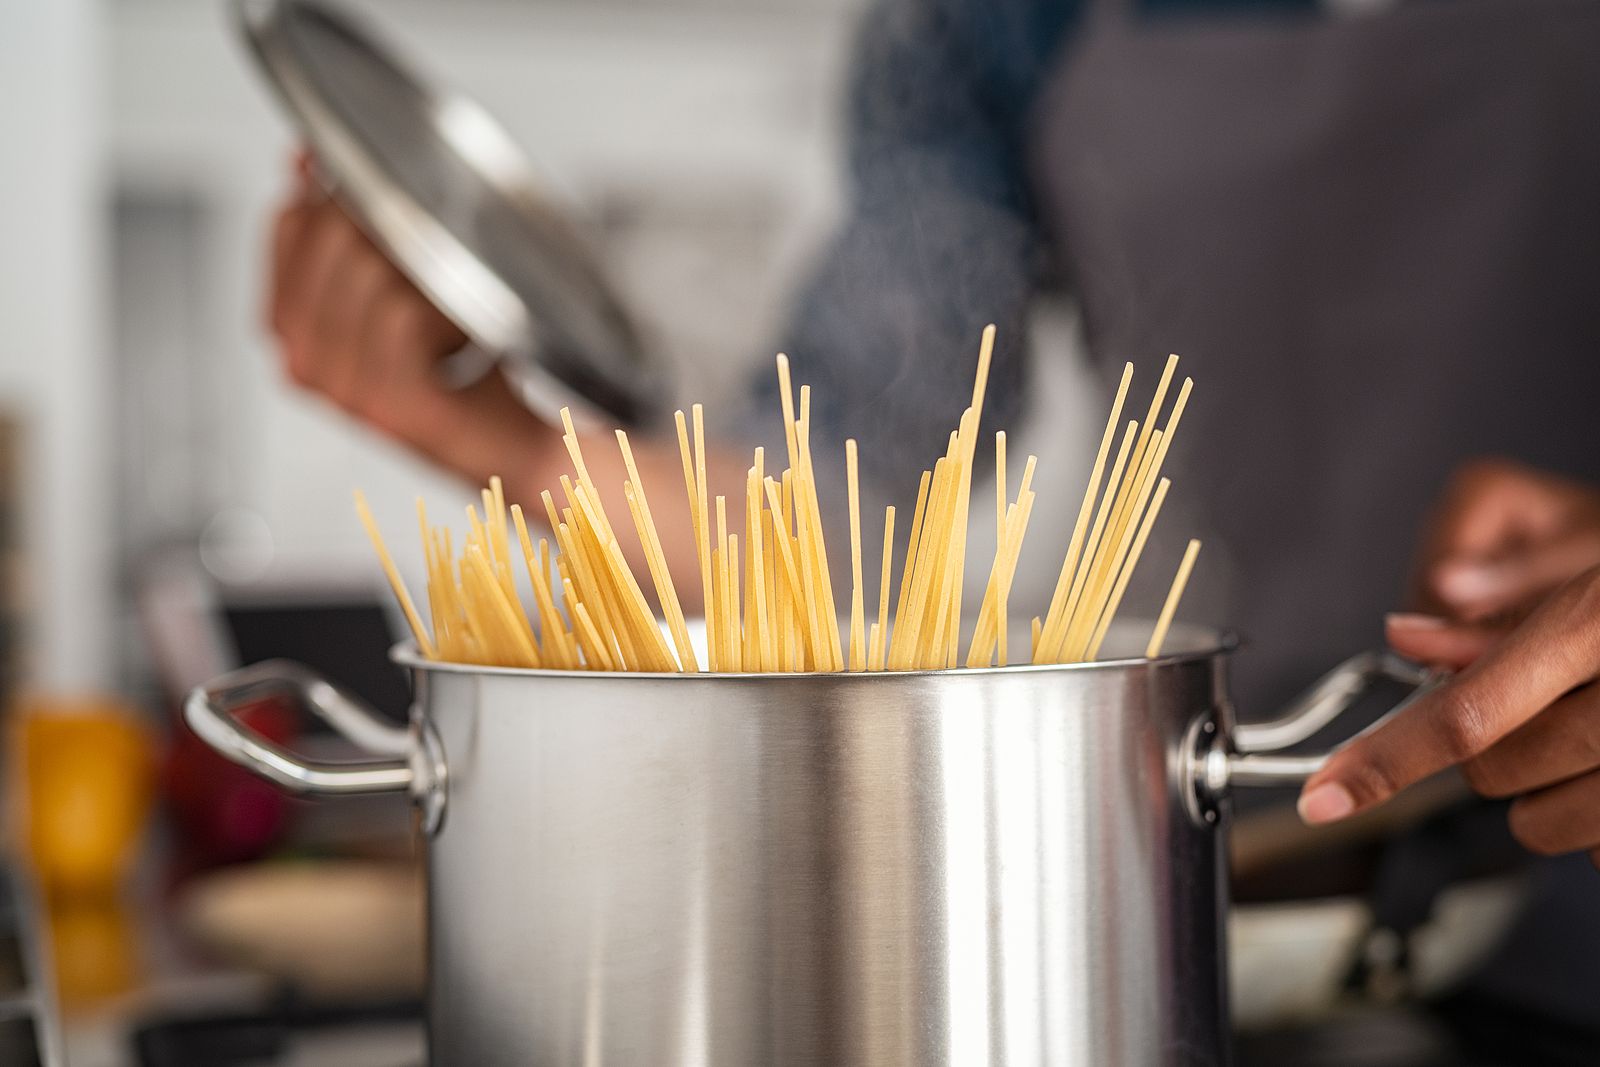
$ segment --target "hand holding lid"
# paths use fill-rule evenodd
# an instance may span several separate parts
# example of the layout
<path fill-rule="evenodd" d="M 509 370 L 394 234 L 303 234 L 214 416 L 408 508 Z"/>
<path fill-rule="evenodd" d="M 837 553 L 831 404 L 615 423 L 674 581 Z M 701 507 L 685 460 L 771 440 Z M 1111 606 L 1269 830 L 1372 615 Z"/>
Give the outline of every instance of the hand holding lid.
<path fill-rule="evenodd" d="M 565 405 L 596 420 L 646 426 L 670 406 L 663 376 L 586 245 L 536 184 L 526 158 L 496 121 L 472 100 L 429 84 L 355 20 L 327 6 L 299 0 L 242 0 L 237 11 L 256 58 L 316 156 L 320 180 L 367 236 L 476 346 L 497 360 L 530 409 L 548 417 Z"/>

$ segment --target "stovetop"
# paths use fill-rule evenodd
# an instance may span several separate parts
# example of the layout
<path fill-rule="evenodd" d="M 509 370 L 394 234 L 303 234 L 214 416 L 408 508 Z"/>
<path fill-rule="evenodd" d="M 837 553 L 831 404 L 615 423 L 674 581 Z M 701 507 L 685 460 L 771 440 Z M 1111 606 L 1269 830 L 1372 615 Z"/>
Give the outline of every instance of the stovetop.
<path fill-rule="evenodd" d="M 1593 1067 L 1600 1062 L 1600 1032 L 1578 1027 L 1531 1012 L 1475 998 L 1460 997 L 1425 1006 L 1352 1008 L 1317 1023 L 1238 1035 L 1236 1067 L 1504 1067 Z"/>
<path fill-rule="evenodd" d="M 26 882 L 13 870 L 0 860 L 0 1064 L 11 1067 L 59 1067 L 63 1062 L 60 1050 L 60 1037 L 50 992 L 51 985 L 36 937 L 40 927 L 37 908 Z"/>
<path fill-rule="evenodd" d="M 150 1019 L 135 1031 L 133 1039 L 138 1067 L 267 1067 L 424 1067 L 425 1057 L 421 1006 L 414 1003 L 389 1003 L 334 1007 L 303 1005 L 287 997 L 267 1010 L 253 1013 L 175 1015 Z"/>
<path fill-rule="evenodd" d="M 1317 1023 L 1238 1035 L 1236 1067 L 1592 1067 L 1600 1062 L 1600 1032 L 1585 1030 L 1502 1005 L 1458 998 L 1423 1007 L 1353 1007 Z M 269 1012 L 248 1015 L 171 1017 L 150 1020 L 135 1035 L 139 1067 L 264 1067 L 270 1065 L 309 1067 L 423 1067 L 420 1006 L 412 1004 L 388 1004 L 341 1008 L 305 1007 L 286 1000 Z"/>

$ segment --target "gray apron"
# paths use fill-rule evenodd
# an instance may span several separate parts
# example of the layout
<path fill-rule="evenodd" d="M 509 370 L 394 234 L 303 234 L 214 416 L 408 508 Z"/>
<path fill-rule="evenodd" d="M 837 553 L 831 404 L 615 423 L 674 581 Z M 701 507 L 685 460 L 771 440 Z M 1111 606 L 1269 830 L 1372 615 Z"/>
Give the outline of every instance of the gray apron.
<path fill-rule="evenodd" d="M 1416 532 L 1452 467 L 1471 457 L 1495 453 L 1600 482 L 1600 0 L 1433 0 L 1360 16 L 1213 11 L 1132 14 L 1120 0 L 1097 3 L 1040 100 L 1032 137 L 1035 196 L 1081 306 L 1091 352 L 1109 368 L 1132 358 L 1151 382 L 1166 352 L 1180 352 L 1197 385 L 1179 446 L 1173 495 L 1193 508 L 1182 522 L 1208 541 L 1197 572 L 1193 605 L 1246 633 L 1251 645 L 1237 663 L 1242 715 L 1262 715 L 1342 654 L 1380 641 L 1382 612 L 1399 606 Z M 1587 913 L 1600 913 L 1600 882 L 1593 883 Z"/>
<path fill-rule="evenodd" d="M 1127 16 L 1117 0 L 1104 0 L 1092 12 L 1041 101 L 1034 133 L 1035 194 L 1081 304 L 1092 353 L 1107 366 L 1132 358 L 1151 382 L 1167 352 L 1179 352 L 1197 387 L 1175 455 L 1179 475 L 1171 499 L 1189 504 L 1208 547 L 1196 572 L 1196 605 L 1244 631 L 1252 646 L 1239 663 L 1243 713 L 1261 715 L 1342 654 L 1380 639 L 1381 613 L 1399 606 L 1415 532 L 1451 468 L 1474 455 L 1500 454 L 1600 481 L 1600 3 L 1595 0 L 1432 0 L 1368 16 L 1264 15 L 1257 11 Z"/>

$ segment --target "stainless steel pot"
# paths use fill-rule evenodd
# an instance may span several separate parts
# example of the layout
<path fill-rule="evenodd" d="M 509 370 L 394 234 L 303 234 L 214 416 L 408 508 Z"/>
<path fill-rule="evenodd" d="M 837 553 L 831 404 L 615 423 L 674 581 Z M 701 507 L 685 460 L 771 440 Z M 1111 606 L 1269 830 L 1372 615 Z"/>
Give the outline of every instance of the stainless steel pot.
<path fill-rule="evenodd" d="M 1274 724 L 1235 727 L 1225 679 L 1230 640 L 1195 629 L 1175 636 L 1176 655 L 1091 664 L 934 672 L 774 676 L 597 674 L 464 667 L 428 662 L 402 647 L 395 658 L 413 673 L 416 698 L 409 732 L 389 728 L 306 669 L 278 661 L 243 669 L 191 694 L 186 719 L 219 752 L 295 793 L 321 795 L 407 789 L 420 806 L 429 845 L 430 1060 L 437 1067 L 566 1064 L 657 1067 L 1075 1065 L 1105 1067 L 1228 1063 L 1224 941 L 1226 796 L 1231 786 L 1299 781 L 1321 760 L 1271 754 L 1311 735 L 1378 677 L 1426 686 L 1422 669 L 1374 654 L 1344 663 Z M 338 730 L 385 757 L 360 764 L 313 764 L 249 732 L 229 712 L 268 693 L 292 689 Z"/>

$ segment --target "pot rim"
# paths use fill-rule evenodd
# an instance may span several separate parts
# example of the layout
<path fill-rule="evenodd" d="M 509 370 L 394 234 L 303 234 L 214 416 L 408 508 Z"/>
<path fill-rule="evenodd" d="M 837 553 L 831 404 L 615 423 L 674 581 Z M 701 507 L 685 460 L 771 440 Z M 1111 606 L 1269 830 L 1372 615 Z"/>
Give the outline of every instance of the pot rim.
<path fill-rule="evenodd" d="M 602 680 L 698 680 L 708 682 L 763 680 L 792 681 L 810 679 L 849 680 L 884 677 L 903 678 L 938 676 L 977 676 L 1053 672 L 1108 672 L 1143 667 L 1169 667 L 1231 655 L 1245 643 L 1235 631 L 1195 624 L 1185 628 L 1207 636 L 1209 643 L 1198 649 L 1166 653 L 1153 659 L 1140 656 L 1095 661 L 1052 664 L 1022 663 L 1001 667 L 819 672 L 707 672 L 577 671 L 548 668 L 529 668 L 481 665 L 429 659 L 418 653 L 414 640 L 403 640 L 390 648 L 390 661 L 412 670 L 473 675 Z"/>

